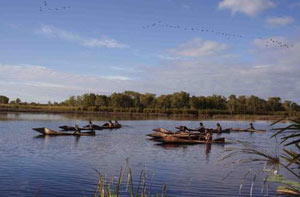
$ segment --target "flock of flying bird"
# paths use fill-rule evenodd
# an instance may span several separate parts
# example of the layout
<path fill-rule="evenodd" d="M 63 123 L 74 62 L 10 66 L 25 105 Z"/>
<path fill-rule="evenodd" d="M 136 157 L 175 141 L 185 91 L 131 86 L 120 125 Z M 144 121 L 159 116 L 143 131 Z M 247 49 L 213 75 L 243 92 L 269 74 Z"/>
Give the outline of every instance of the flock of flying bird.
<path fill-rule="evenodd" d="M 176 29 L 180 30 L 197 32 L 208 33 L 212 33 L 221 36 L 223 36 L 228 39 L 232 38 L 247 39 L 251 38 L 252 39 L 256 38 L 263 39 L 262 37 L 248 36 L 239 34 L 223 32 L 214 30 L 214 29 L 201 28 L 193 27 L 185 27 L 178 25 L 172 25 L 165 23 L 161 22 L 163 21 L 157 21 L 159 22 L 155 22 L 149 25 L 142 26 L 143 29 L 146 29 L 159 27 L 172 29 Z M 265 40 L 265 47 L 268 47 L 272 45 L 275 45 L 281 48 L 290 48 L 294 46 L 295 45 L 283 43 L 282 41 L 276 40 L 272 38 Z"/>
<path fill-rule="evenodd" d="M 43 1 L 43 6 L 40 6 L 40 12 L 44 11 L 42 10 L 57 11 L 71 9 L 71 6 L 54 7 L 53 8 L 49 7 L 47 1 Z"/>
<path fill-rule="evenodd" d="M 146 25 L 141 28 L 146 29 L 158 27 L 162 27 L 165 28 L 182 30 L 187 31 L 201 32 L 206 33 L 213 33 L 217 35 L 226 37 L 227 39 L 234 38 L 241 38 L 239 39 L 248 38 L 255 38 L 264 39 L 261 37 L 248 36 L 239 34 L 216 31 L 212 29 L 203 28 L 189 27 L 185 27 L 178 25 L 172 25 L 165 23 L 161 21 L 157 21 L 149 25 Z M 276 45 L 281 48 L 290 48 L 294 46 L 295 45 L 283 43 L 282 41 L 276 40 L 272 38 L 265 40 L 265 47 L 270 47 L 268 46 Z M 53 7 L 54 8 L 49 7 L 47 1 L 43 1 L 43 6 L 40 6 L 40 13 L 44 10 L 52 10 L 56 11 L 63 10 L 71 9 L 71 6 Z"/>

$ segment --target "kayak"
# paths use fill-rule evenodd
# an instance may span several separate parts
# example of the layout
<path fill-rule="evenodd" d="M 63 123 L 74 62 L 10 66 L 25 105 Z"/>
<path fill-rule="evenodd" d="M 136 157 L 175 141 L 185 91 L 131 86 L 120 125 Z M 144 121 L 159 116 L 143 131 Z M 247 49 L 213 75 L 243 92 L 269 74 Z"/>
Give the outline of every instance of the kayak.
<path fill-rule="evenodd" d="M 109 126 L 106 124 L 105 124 L 101 126 L 97 125 L 92 125 L 93 130 L 97 130 L 108 129 L 118 129 L 122 127 L 122 125 L 118 124 L 120 125 Z M 86 127 L 83 128 L 89 128 L 88 124 Z"/>
<path fill-rule="evenodd" d="M 210 144 L 214 143 L 219 144 L 224 144 L 225 142 L 225 138 L 218 138 L 211 141 L 201 140 L 194 140 L 184 139 L 172 136 L 167 136 L 156 140 L 163 143 L 170 144 Z"/>
<path fill-rule="evenodd" d="M 157 129 L 153 129 L 153 131 L 167 134 L 174 134 L 174 132 L 168 130 L 163 128 L 155 128 Z"/>
<path fill-rule="evenodd" d="M 71 126 L 63 125 L 64 126 L 60 126 L 58 127 L 64 131 L 75 131 L 76 130 L 75 127 Z M 85 128 L 79 128 L 79 130 L 92 130 L 92 129 L 84 127 Z"/>
<path fill-rule="evenodd" d="M 103 126 L 96 125 L 92 125 L 92 127 L 91 129 L 89 125 L 87 125 L 81 128 L 78 129 L 81 130 L 95 130 L 110 129 L 117 129 L 123 127 L 120 125 L 118 125 L 110 127 L 104 124 Z M 74 131 L 76 130 L 75 127 L 65 125 L 58 127 L 64 131 Z"/>
<path fill-rule="evenodd" d="M 266 130 L 262 130 L 252 129 L 246 129 L 236 128 L 232 128 L 231 131 L 234 132 L 263 132 L 261 133 L 266 132 Z"/>
<path fill-rule="evenodd" d="M 34 128 L 32 129 L 44 135 L 61 136 L 68 136 L 66 135 L 71 136 L 92 136 L 96 135 L 95 132 L 95 131 L 82 132 L 78 133 L 63 132 L 59 131 L 52 130 L 48 128 L 43 127 L 41 128 Z"/>
<path fill-rule="evenodd" d="M 206 132 L 205 131 L 205 130 L 209 130 L 213 132 L 214 133 L 219 133 L 217 134 L 225 133 L 229 133 L 231 132 L 231 128 L 224 129 L 220 131 L 213 129 L 209 129 L 207 128 L 203 130 L 202 128 L 202 130 L 195 128 L 188 128 L 184 126 L 180 126 L 176 127 L 178 130 L 182 131 L 183 128 L 187 128 L 188 131 L 196 131 L 202 133 Z"/>
<path fill-rule="evenodd" d="M 156 139 L 168 136 L 172 136 L 185 139 L 204 139 L 204 135 L 198 133 L 194 134 L 196 133 L 186 133 L 182 132 L 173 134 L 172 132 L 172 134 L 168 134 L 159 132 L 155 132 L 151 134 L 147 134 L 146 136 L 148 136 L 152 138 Z"/>

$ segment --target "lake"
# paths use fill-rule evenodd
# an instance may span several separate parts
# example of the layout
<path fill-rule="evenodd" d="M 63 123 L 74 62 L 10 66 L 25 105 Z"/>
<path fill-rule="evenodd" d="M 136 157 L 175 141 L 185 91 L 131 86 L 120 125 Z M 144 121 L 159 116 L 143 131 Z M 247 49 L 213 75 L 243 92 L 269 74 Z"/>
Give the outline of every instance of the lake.
<path fill-rule="evenodd" d="M 162 127 L 173 131 L 175 126 L 184 125 L 191 127 L 198 127 L 199 120 L 146 119 L 142 120 L 127 118 L 119 121 L 124 127 L 117 130 L 111 130 L 96 131 L 96 136 L 86 136 L 76 137 L 72 136 L 38 137 L 38 133 L 31 129 L 37 127 L 46 127 L 57 130 L 59 125 L 86 125 L 88 119 L 95 120 L 93 124 L 103 124 L 109 117 L 87 115 L 42 114 L 20 113 L 0 113 L 0 196 L 90 196 L 94 194 L 98 178 L 97 170 L 109 178 L 119 176 L 121 166 L 125 167 L 127 162 L 133 173 L 133 187 L 137 190 L 141 171 L 145 169 L 147 176 L 147 185 L 149 189 L 152 177 L 152 193 L 161 193 L 163 184 L 166 183 L 168 196 L 238 196 L 241 182 L 243 181 L 241 195 L 249 196 L 251 186 L 253 178 L 253 173 L 243 179 L 250 166 L 254 167 L 253 171 L 262 169 L 264 165 L 249 166 L 224 165 L 230 162 L 217 162 L 227 154 L 226 149 L 231 148 L 237 148 L 242 146 L 237 140 L 273 153 L 276 145 L 275 139 L 269 139 L 273 132 L 262 133 L 239 133 L 223 134 L 217 137 L 224 137 L 232 143 L 221 145 L 212 145 L 210 150 L 204 145 L 182 146 L 177 147 L 156 145 L 157 143 L 147 139 L 146 134 L 151 133 L 152 129 Z M 204 125 L 210 128 L 215 127 L 216 123 L 220 122 L 223 128 L 237 127 L 248 128 L 249 121 L 219 120 L 203 120 Z M 263 175 L 258 175 L 254 183 L 253 196 L 262 196 Z M 270 121 L 254 121 L 254 127 L 261 129 L 269 129 Z M 274 195 L 276 185 L 269 185 L 269 196 Z M 126 197 L 125 182 L 121 190 L 121 195 Z"/>

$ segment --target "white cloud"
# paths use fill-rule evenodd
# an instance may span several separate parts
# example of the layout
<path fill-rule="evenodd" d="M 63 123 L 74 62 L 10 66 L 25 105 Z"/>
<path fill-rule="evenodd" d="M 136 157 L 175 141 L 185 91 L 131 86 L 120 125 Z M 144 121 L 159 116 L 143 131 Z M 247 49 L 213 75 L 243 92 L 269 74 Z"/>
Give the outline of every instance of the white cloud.
<path fill-rule="evenodd" d="M 229 9 L 233 12 L 231 13 L 234 14 L 237 12 L 239 12 L 245 14 L 249 16 L 254 16 L 258 14 L 267 9 L 275 7 L 275 3 L 270 0 L 223 0 L 223 1 L 219 3 L 218 7 L 221 9 Z"/>
<path fill-rule="evenodd" d="M 203 41 L 199 38 L 197 38 L 193 40 L 183 44 L 178 48 L 176 49 L 170 49 L 169 52 L 174 55 L 176 56 L 189 57 L 200 57 L 214 55 L 228 49 L 228 46 L 225 44 L 212 41 Z"/>
<path fill-rule="evenodd" d="M 300 103 L 300 79 L 299 81 L 300 69 L 299 65 L 300 59 L 299 53 L 300 47 L 300 42 L 294 43 L 294 47 L 290 48 L 282 48 L 275 44 L 266 48 L 265 43 L 269 38 L 265 40 L 255 40 L 254 43 L 252 53 L 254 60 L 248 61 L 242 60 L 241 57 L 233 55 L 229 58 L 225 59 L 218 55 L 210 56 L 206 58 L 188 59 L 171 60 L 160 66 L 145 68 L 145 81 L 151 81 L 151 86 L 146 86 L 150 92 L 153 91 L 156 93 L 170 93 L 182 90 L 199 95 L 206 95 L 219 94 L 227 96 L 231 94 L 242 95 L 256 95 L 260 97 L 267 98 L 271 96 L 278 96 L 285 100 L 286 99 L 292 100 Z M 289 43 L 287 39 L 276 37 L 271 38 L 285 43 Z"/>
<path fill-rule="evenodd" d="M 280 26 L 289 25 L 287 24 L 292 24 L 294 22 L 294 18 L 286 16 L 287 17 L 271 17 L 267 18 L 265 22 L 270 25 Z"/>
<path fill-rule="evenodd" d="M 215 55 L 210 55 L 200 56 L 208 52 L 186 52 L 182 54 L 191 57 L 202 57 L 200 58 L 174 58 L 166 59 L 160 64 L 153 66 L 143 66 L 139 65 L 138 69 L 134 69 L 130 75 L 134 73 L 140 77 L 132 79 L 123 73 L 122 68 L 117 67 L 113 67 L 115 76 L 100 76 L 68 73 L 46 68 L 42 66 L 26 65 L 0 65 L 0 90 L 8 96 L 12 98 L 20 97 L 22 100 L 47 102 L 48 100 L 55 101 L 61 101 L 72 95 L 78 95 L 89 92 L 101 93 L 122 92 L 125 90 L 131 90 L 141 92 L 150 92 L 158 94 L 164 94 L 182 90 L 198 95 L 205 95 L 220 94 L 226 96 L 231 94 L 242 95 L 256 95 L 260 97 L 267 98 L 271 96 L 277 96 L 300 103 L 300 79 L 299 81 L 300 69 L 299 65 L 300 59 L 300 40 L 293 41 L 293 47 L 287 48 L 282 48 L 274 43 L 266 47 L 266 42 L 271 40 L 271 38 L 257 39 L 253 41 L 251 53 L 252 59 L 248 61 L 235 54 L 230 54 L 223 48 L 207 53 Z M 276 40 L 284 43 L 290 44 L 289 39 L 282 37 L 272 37 L 272 40 Z M 197 41 L 201 43 L 198 48 L 202 48 L 205 41 Z M 182 51 L 183 47 L 178 47 L 178 51 Z M 193 47 L 187 47 L 183 49 L 193 49 Z M 181 46 L 188 46 L 184 44 Z"/>
<path fill-rule="evenodd" d="M 123 44 L 120 43 L 114 39 L 103 37 L 101 39 L 93 38 L 85 38 L 78 35 L 52 26 L 46 25 L 41 25 L 41 27 L 36 30 L 36 33 L 46 36 L 51 37 L 58 38 L 66 41 L 75 42 L 88 47 L 97 47 L 116 48 L 126 48 L 127 46 Z"/>
<path fill-rule="evenodd" d="M 103 92 L 122 91 L 133 82 L 129 77 L 123 76 L 101 76 L 77 74 L 63 72 L 47 68 L 42 66 L 30 65 L 14 65 L 0 64 L 0 89 L 6 90 L 8 96 L 14 98 L 19 97 L 22 99 L 29 101 L 41 102 L 54 101 L 61 101 L 72 95 L 78 95 L 89 92 L 93 92 L 97 93 Z"/>

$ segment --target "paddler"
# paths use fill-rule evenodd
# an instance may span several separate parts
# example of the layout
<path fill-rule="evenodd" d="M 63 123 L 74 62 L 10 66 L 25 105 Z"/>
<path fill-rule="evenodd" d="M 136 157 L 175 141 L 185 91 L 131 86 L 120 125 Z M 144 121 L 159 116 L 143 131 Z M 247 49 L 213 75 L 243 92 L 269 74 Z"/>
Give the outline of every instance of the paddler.
<path fill-rule="evenodd" d="M 199 132 L 205 132 L 205 128 L 202 122 L 200 122 L 200 127 L 198 129 Z"/>
<path fill-rule="evenodd" d="M 93 125 L 91 120 L 89 120 L 89 123 L 88 128 L 92 130 L 93 130 Z"/>
<path fill-rule="evenodd" d="M 219 122 L 218 124 L 217 122 L 216 126 L 217 126 L 215 130 L 216 131 L 218 132 L 216 133 L 221 133 L 222 132 L 222 128 Z"/>
<path fill-rule="evenodd" d="M 112 120 L 109 120 L 108 125 L 108 127 L 113 127 L 114 125 L 112 122 Z"/>
<path fill-rule="evenodd" d="M 77 134 L 81 133 L 81 132 L 78 125 L 76 123 L 74 127 L 75 129 L 75 130 L 73 134 Z"/>
<path fill-rule="evenodd" d="M 250 123 L 250 127 L 247 129 L 254 130 L 255 130 L 254 125 L 253 127 L 253 123 Z"/>
<path fill-rule="evenodd" d="M 205 138 L 206 142 L 211 142 L 212 140 L 212 131 L 210 130 L 206 130 L 205 133 Z"/>
<path fill-rule="evenodd" d="M 115 121 L 114 125 L 116 126 L 120 126 L 119 122 L 116 120 Z"/>

